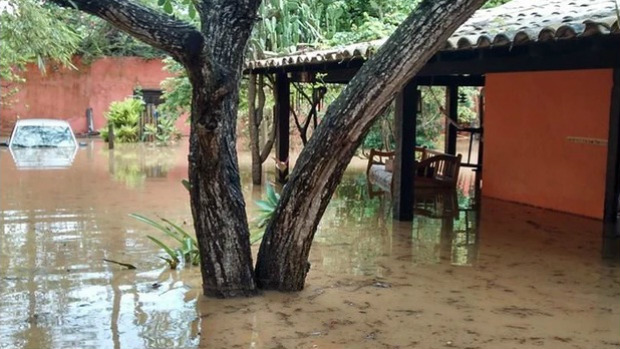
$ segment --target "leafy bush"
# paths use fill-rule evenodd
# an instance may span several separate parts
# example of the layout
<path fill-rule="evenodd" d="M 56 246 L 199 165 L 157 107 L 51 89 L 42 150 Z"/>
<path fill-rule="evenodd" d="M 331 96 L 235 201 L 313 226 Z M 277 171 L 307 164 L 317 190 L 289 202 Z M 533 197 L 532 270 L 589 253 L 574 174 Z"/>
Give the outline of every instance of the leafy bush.
<path fill-rule="evenodd" d="M 161 145 L 166 145 L 172 141 L 177 140 L 181 137 L 179 130 L 175 127 L 176 118 L 168 116 L 163 116 L 157 119 L 157 124 L 146 124 L 144 127 L 144 137 L 153 136 L 156 142 Z"/>
<path fill-rule="evenodd" d="M 107 122 L 106 126 L 101 131 L 101 135 L 104 140 L 108 142 L 108 125 L 111 124 L 113 128 L 116 142 L 139 142 L 139 128 L 138 124 L 141 116 L 145 109 L 145 105 L 142 100 L 129 97 L 122 101 L 112 102 L 107 113 L 105 115 Z"/>

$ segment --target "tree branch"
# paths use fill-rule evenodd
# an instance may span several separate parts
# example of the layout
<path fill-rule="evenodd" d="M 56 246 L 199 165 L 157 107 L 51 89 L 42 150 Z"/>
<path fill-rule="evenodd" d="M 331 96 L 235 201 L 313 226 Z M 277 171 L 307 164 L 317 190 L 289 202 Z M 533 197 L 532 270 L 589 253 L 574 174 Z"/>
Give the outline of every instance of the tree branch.
<path fill-rule="evenodd" d="M 49 0 L 55 4 L 65 7 L 75 8 L 103 19 L 123 31 L 150 45 L 165 51 L 181 62 L 196 59 L 202 52 L 204 41 L 203 36 L 194 26 L 166 15 L 161 12 L 157 11 L 128 0 Z"/>
<path fill-rule="evenodd" d="M 264 145 L 262 150 L 261 153 L 261 158 L 260 156 L 261 163 L 264 163 L 267 159 L 270 153 L 275 141 L 277 130 L 277 124 L 276 115 L 277 114 L 273 113 L 273 121 L 270 134 L 269 135 L 268 139 Z"/>

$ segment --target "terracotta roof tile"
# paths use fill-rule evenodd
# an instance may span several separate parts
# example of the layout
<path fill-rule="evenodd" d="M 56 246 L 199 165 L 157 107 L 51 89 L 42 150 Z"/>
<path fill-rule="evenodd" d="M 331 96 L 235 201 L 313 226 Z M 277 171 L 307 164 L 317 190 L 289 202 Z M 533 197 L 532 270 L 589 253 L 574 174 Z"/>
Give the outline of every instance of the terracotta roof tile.
<path fill-rule="evenodd" d="M 614 0 L 533 0 L 514 0 L 497 8 L 479 10 L 449 38 L 443 50 L 461 50 L 511 45 L 519 45 L 535 42 L 545 42 L 597 35 L 620 34 Z M 246 62 L 245 69 L 252 69 L 270 67 L 278 67 L 335 61 L 342 61 L 354 58 L 368 58 L 385 42 L 386 38 L 377 40 L 320 50 L 297 52 L 286 56 Z"/>

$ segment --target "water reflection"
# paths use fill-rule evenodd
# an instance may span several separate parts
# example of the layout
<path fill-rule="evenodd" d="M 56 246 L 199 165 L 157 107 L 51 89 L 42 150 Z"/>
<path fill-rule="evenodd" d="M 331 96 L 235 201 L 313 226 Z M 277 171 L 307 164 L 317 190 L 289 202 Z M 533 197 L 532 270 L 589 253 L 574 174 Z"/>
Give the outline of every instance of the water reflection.
<path fill-rule="evenodd" d="M 64 147 L 42 148 L 27 148 L 11 147 L 10 152 L 15 164 L 18 169 L 37 169 L 44 170 L 68 168 L 72 165 L 75 155 L 78 150 L 78 147 Z"/>
<path fill-rule="evenodd" d="M 369 194 L 365 176 L 361 174 L 350 174 L 343 179 L 317 232 L 314 242 L 324 245 L 321 249 L 325 254 L 322 259 L 324 269 L 333 273 L 351 273 L 355 275 L 382 275 L 381 266 L 377 261 L 383 257 L 404 249 L 411 249 L 400 259 L 409 259 L 413 265 L 440 263 L 444 260 L 459 266 L 472 266 L 477 259 L 478 226 L 480 212 L 473 198 L 463 196 L 462 191 L 452 190 L 417 189 L 414 205 L 415 220 L 409 223 L 392 221 L 391 202 L 388 194 Z M 343 232 L 352 229 L 351 233 Z M 334 231 L 341 232 L 334 235 Z"/>
<path fill-rule="evenodd" d="M 531 337 L 550 345 L 560 337 L 578 348 L 616 347 L 620 340 L 619 272 L 617 266 L 600 260 L 600 222 L 489 200 L 480 205 L 457 192 L 418 193 L 414 222 L 392 222 L 390 197 L 369 198 L 363 170 L 348 170 L 319 226 L 310 256 L 312 266 L 305 291 L 293 294 L 268 293 L 258 298 L 221 301 L 201 298 L 199 271 L 192 267 L 170 272 L 157 257 L 160 250 L 146 239 L 149 227 L 127 217 L 130 212 L 166 217 L 188 228 L 191 216 L 187 193 L 179 182 L 187 176 L 187 144 L 166 148 L 121 145 L 111 152 L 98 141 L 77 152 L 72 168 L 62 171 L 18 171 L 9 152 L 0 152 L 0 314 L 0 348 L 157 348 L 182 347 L 295 348 L 444 346 L 448 340 L 461 347 L 479 347 L 483 341 L 494 347 L 526 347 L 537 344 Z M 250 220 L 258 210 L 250 201 L 265 196 L 264 187 L 252 187 L 249 175 L 249 163 L 243 163 L 242 184 Z M 135 264 L 138 270 L 128 270 L 103 262 L 104 258 Z M 585 321 L 575 325 L 576 315 Z"/>
<path fill-rule="evenodd" d="M 116 181 L 123 183 L 129 187 L 134 188 L 142 186 L 147 178 L 165 178 L 168 172 L 175 164 L 176 158 L 175 156 L 179 149 L 177 145 L 166 147 L 149 144 L 142 143 L 138 144 L 117 144 L 116 149 L 110 150 L 104 147 L 101 151 L 102 155 L 108 157 L 109 172 Z"/>

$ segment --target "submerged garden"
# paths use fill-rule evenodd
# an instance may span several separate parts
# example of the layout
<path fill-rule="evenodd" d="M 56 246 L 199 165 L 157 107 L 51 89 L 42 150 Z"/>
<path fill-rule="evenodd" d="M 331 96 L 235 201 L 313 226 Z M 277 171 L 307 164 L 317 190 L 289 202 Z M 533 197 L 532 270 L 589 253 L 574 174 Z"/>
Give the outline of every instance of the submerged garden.
<path fill-rule="evenodd" d="M 393 188 L 380 192 L 367 181 L 373 151 L 398 152 L 402 106 L 396 97 L 453 32 L 479 8 L 491 9 L 510 0 L 336 1 L 332 0 L 266 1 L 105 0 L 0 1 L 0 60 L 3 108 L 21 104 L 27 69 L 38 69 L 43 75 L 74 71 L 106 57 L 136 57 L 163 62 L 167 77 L 157 89 L 136 83 L 128 94 L 101 107 L 104 122 L 84 133 L 68 167 L 25 171 L 17 166 L 12 151 L 0 149 L 0 312 L 0 348 L 150 348 L 189 347 L 282 348 L 543 347 L 611 348 L 620 345 L 617 330 L 618 262 L 602 259 L 599 221 L 481 197 L 475 172 L 463 169 L 454 190 L 417 190 L 412 200 L 414 220 L 396 220 Z M 454 147 L 479 164 L 480 138 L 465 139 L 460 132 L 481 129 L 483 90 L 476 84 L 455 90 L 431 82 L 418 87 L 413 146 L 427 150 L 448 148 L 450 130 L 454 129 Z M 256 74 L 246 64 L 281 56 L 379 40 L 387 40 L 350 76 L 341 80 L 319 73 L 268 71 Z M 281 121 L 283 99 L 290 108 L 286 123 Z"/>

